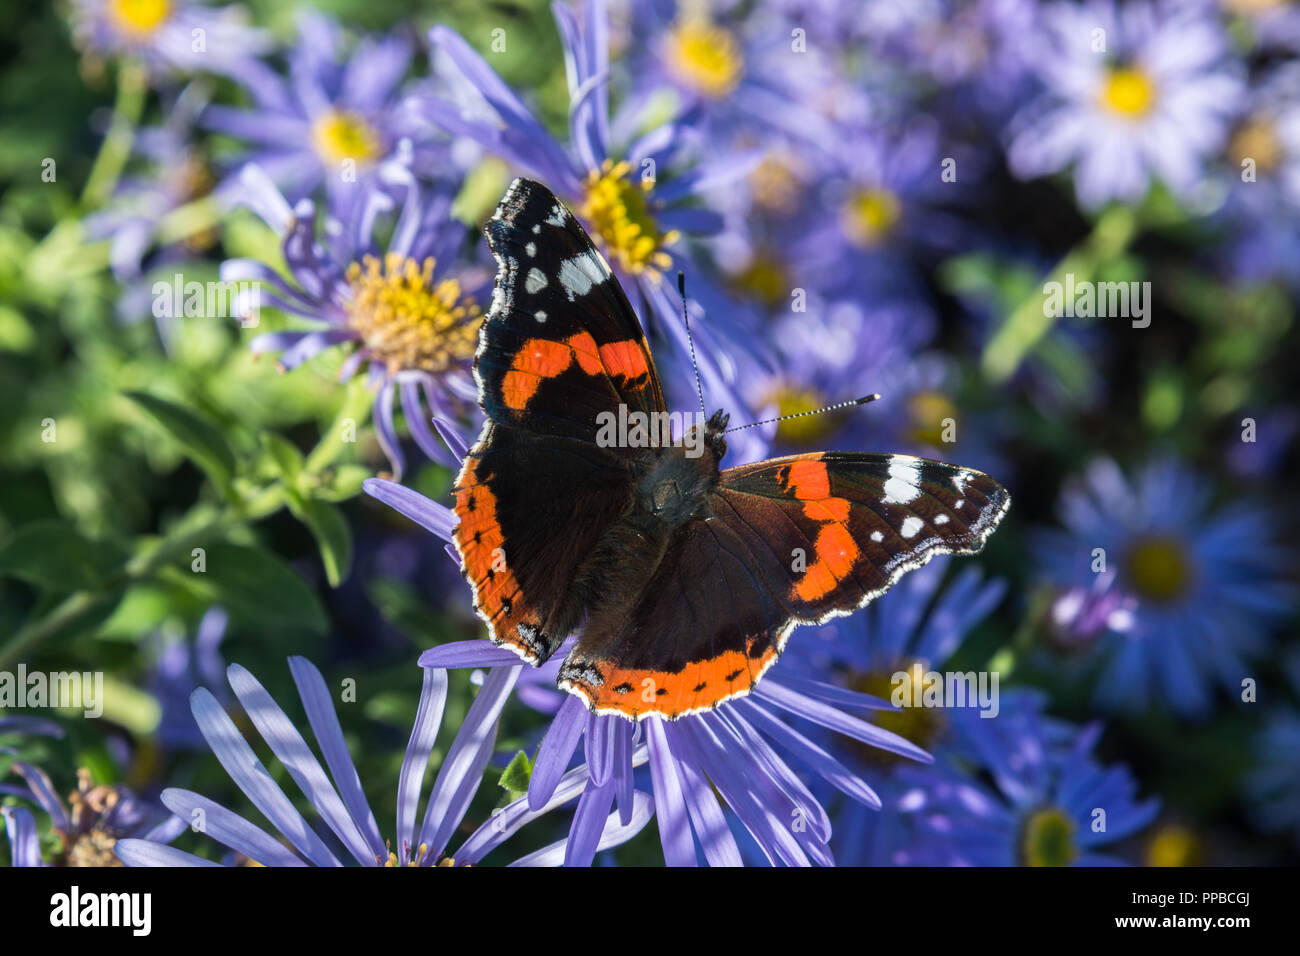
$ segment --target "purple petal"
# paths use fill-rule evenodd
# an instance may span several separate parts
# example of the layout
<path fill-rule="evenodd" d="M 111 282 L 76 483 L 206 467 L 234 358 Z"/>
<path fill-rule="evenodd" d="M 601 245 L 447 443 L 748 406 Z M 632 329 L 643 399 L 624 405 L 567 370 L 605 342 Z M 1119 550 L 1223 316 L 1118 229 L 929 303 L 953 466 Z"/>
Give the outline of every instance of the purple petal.
<path fill-rule="evenodd" d="M 124 865 L 134 867 L 218 867 L 222 865 L 168 846 L 138 839 L 121 839 L 114 845 L 114 853 Z"/>
<path fill-rule="evenodd" d="M 529 809 L 539 811 L 552 799 L 555 789 L 566 770 L 587 723 L 588 712 L 582 701 L 574 695 L 566 695 L 566 699 L 560 710 L 552 720 L 542 740 L 530 780 L 527 798 Z"/>
<path fill-rule="evenodd" d="M 695 867 L 698 863 L 687 811 L 682 795 L 683 787 L 678 773 L 677 764 L 669 746 L 662 723 L 657 717 L 645 719 L 642 725 L 646 732 L 653 788 L 657 810 L 656 814 L 666 865 L 676 867 Z"/>
<path fill-rule="evenodd" d="M 236 726 L 209 691 L 200 687 L 191 696 L 191 708 L 200 730 L 216 757 L 236 784 L 290 843 L 317 866 L 337 866 L 341 865 L 312 829 L 307 824 L 240 734 Z"/>
<path fill-rule="evenodd" d="M 654 801 L 648 793 L 636 792 L 633 800 L 629 800 L 629 812 L 626 820 L 619 822 L 612 813 L 604 823 L 596 853 L 621 845 L 639 833 L 654 813 Z M 513 867 L 544 867 L 561 865 L 566 857 L 569 840 L 564 839 L 508 864 Z"/>
<path fill-rule="evenodd" d="M 4 819 L 10 850 L 12 865 L 16 867 L 38 867 L 42 866 L 36 823 L 31 811 L 24 807 L 2 807 L 0 813 Z"/>
<path fill-rule="evenodd" d="M 426 845 L 435 856 L 442 856 L 452 834 L 459 825 L 482 780 L 483 772 L 491 756 L 497 733 L 499 715 L 522 669 L 521 665 L 494 668 L 488 674 L 449 750 L 434 785 L 421 830 L 420 845 Z"/>
<path fill-rule="evenodd" d="M 329 827 L 362 865 L 374 861 L 374 854 L 306 741 L 284 712 L 255 677 L 239 664 L 232 664 L 227 671 L 229 684 L 264 740 Z"/>
<path fill-rule="evenodd" d="M 451 642 L 425 651 L 419 658 L 420 667 L 450 669 L 510 666 L 520 664 L 521 660 L 517 654 L 507 649 L 498 647 L 487 639 Z"/>
<path fill-rule="evenodd" d="M 183 789 L 169 788 L 162 793 L 162 802 L 182 821 L 202 822 L 201 831 L 226 847 L 264 866 L 301 867 L 307 865 L 271 835 L 222 806 L 198 794 Z M 196 810 L 202 814 L 196 818 Z"/>
<path fill-rule="evenodd" d="M 413 845 L 415 822 L 425 771 L 440 727 L 446 700 L 448 684 L 447 671 L 425 667 L 422 689 L 416 717 L 404 756 L 399 782 L 395 838 L 400 854 L 409 855 L 416 849 Z"/>
<path fill-rule="evenodd" d="M 590 866 L 602 836 L 614 795 L 614 787 L 608 783 L 603 786 L 588 786 L 580 797 L 569 832 L 564 861 L 565 867 L 583 867 Z"/>
<path fill-rule="evenodd" d="M 415 491 L 393 481 L 374 478 L 363 481 L 363 491 L 393 508 L 445 541 L 452 542 L 452 532 L 459 522 L 454 512 Z M 467 666 L 438 663 L 425 664 L 421 666 Z M 518 660 L 517 656 L 511 655 L 514 660 Z"/>
<path fill-rule="evenodd" d="M 373 812 L 364 793 L 358 772 L 348 750 L 329 689 L 318 669 L 306 658 L 294 656 L 289 658 L 290 668 L 310 725 L 335 783 L 341 794 L 352 820 L 359 826 L 373 857 L 383 854 L 384 846 Z"/>

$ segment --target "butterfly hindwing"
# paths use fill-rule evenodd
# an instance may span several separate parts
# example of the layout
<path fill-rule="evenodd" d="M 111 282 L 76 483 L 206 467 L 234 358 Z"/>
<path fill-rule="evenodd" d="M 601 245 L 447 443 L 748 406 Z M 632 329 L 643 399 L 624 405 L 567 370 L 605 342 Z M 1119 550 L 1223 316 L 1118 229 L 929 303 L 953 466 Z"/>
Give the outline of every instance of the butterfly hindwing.
<path fill-rule="evenodd" d="M 499 269 L 491 309 L 482 327 L 475 365 L 483 407 L 491 419 L 542 433 L 595 441 L 601 412 L 616 412 L 620 404 L 632 411 L 653 412 L 665 410 L 662 389 L 640 324 L 608 265 L 579 222 L 547 188 L 531 181 L 517 178 L 484 228 Z"/>
<path fill-rule="evenodd" d="M 491 640 L 513 650 L 529 663 L 542 664 L 578 622 L 582 609 L 573 602 L 573 582 L 598 539 L 626 507 L 632 481 L 616 457 L 593 445 L 562 438 L 540 437 L 519 429 L 490 423 L 483 437 L 467 455 L 454 487 L 455 511 L 461 520 L 452 535 L 467 579 L 472 586 L 476 611 L 488 625 Z"/>
<path fill-rule="evenodd" d="M 895 455 L 824 453 L 778 459 L 727 470 L 710 500 L 711 517 L 680 528 L 637 607 L 615 625 L 584 632 L 560 671 L 561 686 L 583 697 L 593 709 L 637 719 L 653 713 L 670 719 L 707 709 L 748 692 L 779 656 L 793 627 L 852 612 L 885 592 L 905 573 L 944 553 L 965 554 L 978 552 L 1010 504 L 1005 489 L 982 473 L 934 461 Z"/>

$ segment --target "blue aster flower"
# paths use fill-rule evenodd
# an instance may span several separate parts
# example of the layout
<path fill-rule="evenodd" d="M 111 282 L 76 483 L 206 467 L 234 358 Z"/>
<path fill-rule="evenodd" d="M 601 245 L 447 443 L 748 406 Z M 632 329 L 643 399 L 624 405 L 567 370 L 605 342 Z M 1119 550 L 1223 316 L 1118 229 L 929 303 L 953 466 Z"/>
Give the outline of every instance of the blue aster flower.
<path fill-rule="evenodd" d="M 238 75 L 257 55 L 271 47 L 266 32 L 250 27 L 245 7 L 233 4 L 216 7 L 188 0 L 74 0 L 72 7 L 73 34 L 76 45 L 89 55 L 101 58 L 128 58 L 140 60 L 155 78 L 204 72 Z"/>
<path fill-rule="evenodd" d="M 399 401 L 412 437 L 426 456 L 452 467 L 458 462 L 445 448 L 448 441 L 463 447 L 464 419 L 475 414 L 476 391 L 471 372 L 483 298 L 491 286 L 486 269 L 456 266 L 457 253 L 465 241 L 466 228 L 449 216 L 453 196 L 447 188 L 422 186 L 407 165 L 396 161 L 385 165 L 381 175 L 401 201 L 375 190 L 346 222 L 327 222 L 318 237 L 317 208 L 310 200 L 300 200 L 294 210 L 258 166 L 245 168 L 241 199 L 281 235 L 290 282 L 266 264 L 248 259 L 227 260 L 221 268 L 221 279 L 258 281 L 260 299 L 310 322 L 313 328 L 263 334 L 250 343 L 254 352 L 278 352 L 280 367 L 291 370 L 330 346 L 353 345 L 339 375 L 345 380 L 368 363 L 368 380 L 378 391 L 374 412 L 378 437 L 396 476 L 401 476 L 405 461 L 394 422 L 394 405 Z M 389 239 L 381 250 L 378 234 L 389 210 L 399 211 Z M 429 425 L 436 418 L 441 440 Z"/>
<path fill-rule="evenodd" d="M 410 132 L 403 124 L 400 87 L 412 57 L 411 43 L 397 35 L 361 38 L 347 55 L 342 30 L 334 20 L 314 12 L 304 11 L 299 14 L 299 43 L 289 53 L 288 73 L 284 77 L 260 60 L 250 64 L 238 76 L 254 102 L 249 109 L 214 105 L 204 112 L 203 122 L 208 127 L 253 146 L 235 162 L 236 167 L 255 162 L 283 189 L 291 202 L 313 195 L 323 184 L 333 216 L 344 221 L 356 214 L 370 190 L 383 187 L 378 175 L 386 160 L 393 159 Z M 412 159 L 422 172 L 434 159 L 421 143 Z"/>
<path fill-rule="evenodd" d="M 184 825 L 155 804 L 137 797 L 129 788 L 119 785 L 94 785 L 89 770 L 79 769 L 77 788 L 63 801 L 47 772 L 26 760 L 14 759 L 9 768 L 22 779 L 24 785 L 0 784 L 0 796 L 15 798 L 31 806 L 5 804 L 1 807 L 12 865 L 22 867 L 51 865 L 73 867 L 118 865 L 112 853 L 118 840 L 141 836 L 165 844 L 182 832 Z M 62 737 L 63 729 L 53 721 L 19 715 L 0 718 L 0 739 L 8 735 Z M 44 811 L 59 845 L 48 863 L 42 857 L 38 822 L 30 807 Z M 18 747 L 2 746 L 0 754 L 19 756 Z"/>
<path fill-rule="evenodd" d="M 911 865 L 978 866 L 1121 866 L 1127 861 L 1108 852 L 1106 847 L 1141 831 L 1155 819 L 1160 809 L 1159 799 L 1138 800 L 1136 783 L 1125 766 L 1104 767 L 1091 753 L 1102 731 L 1098 724 L 1076 732 L 1052 720 L 1025 713 L 1016 721 L 988 721 L 984 732 L 998 739 L 989 741 L 988 750 L 1001 756 L 991 771 L 992 786 L 975 776 L 952 768 L 924 777 L 901 798 L 904 809 L 916 816 L 920 841 L 899 853 L 899 862 Z M 905 782 L 913 776 L 904 768 L 899 774 Z"/>
<path fill-rule="evenodd" d="M 570 828 L 566 865 L 588 865 L 594 857 L 613 805 L 620 822 L 628 820 L 639 756 L 648 761 L 664 860 L 672 866 L 739 865 L 745 859 L 732 827 L 733 821 L 752 841 L 751 849 L 772 865 L 832 865 L 830 817 L 806 781 L 790 764 L 797 764 L 834 789 L 874 809 L 881 803 L 871 786 L 797 726 L 796 721 L 914 760 L 928 761 L 928 753 L 899 736 L 850 712 L 888 706 L 876 698 L 812 679 L 769 673 L 749 697 L 726 702 L 714 711 L 667 722 L 653 716 L 638 722 L 591 713 L 579 698 L 554 691 L 559 668 L 572 641 L 565 644 L 541 668 L 529 668 L 511 651 L 482 640 L 441 645 L 421 655 L 421 666 L 489 668 L 490 678 L 503 675 L 529 689 L 527 701 L 553 717 L 538 748 L 527 799 L 531 809 L 547 805 L 582 744 L 590 781 Z M 371 478 L 364 489 L 449 543 L 456 520 L 454 512 L 405 487 Z M 726 811 L 718 804 L 713 788 L 726 800 Z"/>
<path fill-rule="evenodd" d="M 972 630 L 988 617 L 1005 595 L 1005 582 L 982 580 L 979 569 L 966 567 L 944 586 L 949 563 L 941 559 L 904 577 L 885 599 L 876 601 L 855 615 L 809 631 L 803 641 L 791 643 L 785 664 L 802 675 L 816 676 L 847 688 L 892 701 L 902 673 L 917 679 L 930 672 L 946 673 L 954 656 Z M 988 725 L 1018 722 L 1042 709 L 1041 696 L 1031 691 L 1006 689 L 986 683 L 993 696 L 987 709 L 975 697 L 963 703 L 945 701 L 938 707 L 905 705 L 872 713 L 866 719 L 919 745 L 934 756 L 934 765 L 912 768 L 904 781 L 899 772 L 909 765 L 886 752 L 861 747 L 841 738 L 821 742 L 851 769 L 870 773 L 884 805 L 879 812 L 864 812 L 861 806 L 847 801 L 833 810 L 836 859 L 848 865 L 883 865 L 899 863 L 917 840 L 916 817 L 904 809 L 928 781 L 940 786 L 953 767 L 989 769 L 1004 756 L 989 746 Z"/>
<path fill-rule="evenodd" d="M 105 206 L 82 220 L 88 239 L 109 242 L 109 263 L 115 280 L 124 288 L 118 302 L 118 316 L 128 323 L 153 314 L 163 346 L 169 349 L 174 333 L 175 316 L 156 313 L 150 275 L 162 273 L 171 265 L 178 272 L 182 263 L 207 250 L 216 241 L 216 229 L 201 229 L 179 240 L 167 238 L 164 227 L 168 216 L 189 204 L 210 196 L 218 211 L 226 208 L 227 195 L 214 189 L 215 181 L 207 161 L 193 141 L 193 125 L 208 101 L 211 90 L 204 81 L 194 81 L 168 102 L 163 124 L 142 128 L 134 136 L 133 153 L 145 166 L 141 172 L 123 177 Z"/>
<path fill-rule="evenodd" d="M 1034 552 L 1051 582 L 1091 590 L 1099 573 L 1114 573 L 1117 592 L 1132 599 L 1128 630 L 1107 632 L 1096 645 L 1104 661 L 1096 689 L 1096 700 L 1106 708 L 1141 709 L 1158 703 L 1185 716 L 1204 716 L 1211 710 L 1214 683 L 1235 697 L 1249 671 L 1246 660 L 1265 651 L 1269 626 L 1292 609 L 1293 591 L 1283 578 L 1290 556 L 1276 541 L 1269 512 L 1243 502 L 1212 510 L 1207 479 L 1166 458 L 1146 465 L 1131 483 L 1111 460 L 1098 460 L 1062 496 L 1059 513 L 1065 529 L 1040 532 Z"/>
<path fill-rule="evenodd" d="M 1012 171 L 1022 178 L 1033 178 L 1072 167 L 1078 202 L 1092 210 L 1111 200 L 1135 202 L 1143 198 L 1152 182 L 1158 180 L 1176 194 L 1188 198 L 1203 182 L 1205 161 L 1226 142 L 1233 119 L 1245 102 L 1241 66 L 1232 57 L 1228 35 L 1213 4 L 1196 0 L 1167 0 L 1122 4 L 1098 0 L 1084 4 L 1057 4 L 1040 14 L 1039 53 L 1033 61 L 1044 89 L 1012 122 L 1007 155 Z"/>
<path fill-rule="evenodd" d="M 425 772 L 441 725 L 448 683 L 446 670 L 425 669 L 419 706 L 402 764 L 392 839 L 384 841 L 345 741 L 331 694 L 319 671 L 303 657 L 291 657 L 288 661 L 311 729 L 325 762 L 323 767 L 301 732 L 251 673 L 236 664 L 227 669 L 230 686 L 257 731 L 326 826 L 321 832 L 306 821 L 208 690 L 198 689 L 192 697 L 192 709 L 203 735 L 233 781 L 273 826 L 279 837 L 200 794 L 177 788 L 165 790 L 161 799 L 180 821 L 194 826 L 240 857 L 268 866 L 338 866 L 349 857 L 362 866 L 474 865 L 530 821 L 578 796 L 586 787 L 586 768 L 563 777 L 549 801 L 534 810 L 522 797 L 496 812 L 456 849 L 450 844 L 463 823 L 493 753 L 501 711 L 515 682 L 515 674 L 503 669 L 487 677 L 450 745 L 417 828 L 417 815 Z M 195 855 L 146 839 L 127 839 L 117 843 L 117 857 L 130 866 L 217 865 Z M 653 802 L 645 793 L 630 793 L 625 817 L 602 831 L 602 849 L 634 836 L 653 814 Z M 565 850 L 558 843 L 515 861 L 515 865 L 549 864 Z"/>
<path fill-rule="evenodd" d="M 196 688 L 208 684 L 219 684 L 225 665 L 220 649 L 230 618 L 225 608 L 214 606 L 203 615 L 192 636 L 178 636 L 161 632 L 154 634 L 150 642 L 154 658 L 146 684 L 160 705 L 161 714 L 158 726 L 158 738 L 163 747 L 193 749 L 202 746 L 202 738 L 190 715 L 188 698 Z"/>
<path fill-rule="evenodd" d="M 644 117 L 609 112 L 609 23 L 604 3 L 592 2 L 575 11 L 564 3 L 553 7 L 564 48 L 570 99 L 569 143 L 560 145 L 491 67 L 455 31 L 440 25 L 428 34 L 435 55 L 448 58 L 462 77 L 461 102 L 426 92 L 408 100 L 411 115 L 449 134 L 470 140 L 545 183 L 575 211 L 602 252 L 639 313 L 661 362 L 674 362 L 683 374 L 662 376 L 669 391 L 690 381 L 685 371 L 689 351 L 681 303 L 668 277 L 680 267 L 687 271 L 694 289 L 706 280 L 682 257 L 681 239 L 715 233 L 721 224 L 717 214 L 698 203 L 719 185 L 746 174 L 758 160 L 758 153 L 739 155 L 706 142 L 688 122 L 671 122 L 643 131 L 636 126 Z M 752 330 L 738 327 L 735 317 L 714 315 L 705 321 L 694 320 L 700 376 L 711 401 L 735 411 L 744 408 L 734 388 L 746 371 L 754 344 Z M 687 167 L 682 158 L 689 144 L 701 160 Z M 755 440 L 751 432 L 737 435 L 737 445 Z M 635 111 L 642 105 L 634 101 L 624 107 Z M 618 142 L 619 131 L 627 132 L 627 142 Z"/>

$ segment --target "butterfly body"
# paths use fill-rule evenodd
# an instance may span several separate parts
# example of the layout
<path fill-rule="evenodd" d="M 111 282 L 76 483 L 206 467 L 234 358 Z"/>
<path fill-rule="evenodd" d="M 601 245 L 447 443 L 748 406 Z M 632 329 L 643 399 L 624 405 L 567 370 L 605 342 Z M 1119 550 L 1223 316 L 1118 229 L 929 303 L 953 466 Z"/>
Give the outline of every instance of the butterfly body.
<path fill-rule="evenodd" d="M 651 715 L 673 718 L 705 710 L 749 691 L 778 657 L 793 627 L 852 612 L 886 591 L 902 574 L 938 554 L 977 552 L 1010 505 L 1005 489 L 980 472 L 907 456 L 826 452 L 722 469 L 728 420 L 723 411 L 666 442 L 610 441 L 609 421 L 667 415 L 653 360 L 638 321 L 606 263 L 575 219 L 544 186 L 516 179 L 485 230 L 500 267 L 492 307 L 482 329 L 474 368 L 487 421 L 456 482 L 456 546 L 492 640 L 539 666 L 576 630 L 581 633 L 559 670 L 559 686 L 583 698 L 594 711 L 636 719 Z"/>

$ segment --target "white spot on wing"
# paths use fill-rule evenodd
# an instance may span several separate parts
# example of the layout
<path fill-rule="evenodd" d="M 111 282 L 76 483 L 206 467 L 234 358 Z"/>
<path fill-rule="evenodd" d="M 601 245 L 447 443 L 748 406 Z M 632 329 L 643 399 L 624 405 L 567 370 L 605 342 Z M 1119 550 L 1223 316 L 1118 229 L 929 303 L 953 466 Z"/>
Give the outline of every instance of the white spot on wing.
<path fill-rule="evenodd" d="M 535 234 L 540 234 L 541 230 L 541 224 L 534 224 L 532 227 L 532 232 Z"/>
<path fill-rule="evenodd" d="M 915 516 L 909 516 L 904 521 L 900 530 L 901 535 L 905 538 L 909 539 L 913 537 L 920 531 L 924 524 L 923 520 Z"/>
<path fill-rule="evenodd" d="M 933 523 L 936 525 L 941 525 L 945 524 L 949 522 L 949 516 L 945 514 L 939 514 L 934 518 Z"/>
<path fill-rule="evenodd" d="M 525 280 L 525 288 L 529 293 L 534 294 L 547 286 L 548 282 L 546 277 L 539 268 L 533 267 L 529 272 Z"/>
<path fill-rule="evenodd" d="M 883 541 L 883 534 L 879 531 L 873 531 L 870 536 L 871 540 L 878 543 Z"/>
<path fill-rule="evenodd" d="M 558 227 L 564 227 L 567 217 L 567 213 L 562 205 L 556 204 L 551 211 L 551 215 L 546 218 L 545 222 Z"/>
<path fill-rule="evenodd" d="M 562 262 L 559 271 L 560 282 L 568 294 L 570 301 L 589 292 L 593 285 L 603 282 L 609 274 L 597 259 L 587 252 Z"/>
<path fill-rule="evenodd" d="M 530 241 L 525 246 L 525 250 L 526 254 L 530 257 L 535 257 L 536 253 L 536 244 Z"/>
<path fill-rule="evenodd" d="M 547 318 L 547 313 L 543 310 L 539 310 L 535 312 L 535 319 L 540 323 L 544 323 Z"/>
<path fill-rule="evenodd" d="M 889 463 L 888 478 L 884 486 L 884 502 L 890 504 L 907 504 L 917 499 L 921 494 L 919 486 L 921 480 L 919 463 L 913 459 L 898 457 Z"/>

